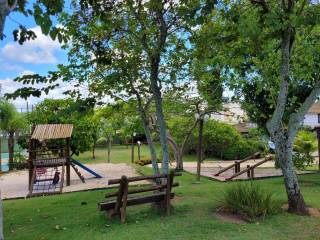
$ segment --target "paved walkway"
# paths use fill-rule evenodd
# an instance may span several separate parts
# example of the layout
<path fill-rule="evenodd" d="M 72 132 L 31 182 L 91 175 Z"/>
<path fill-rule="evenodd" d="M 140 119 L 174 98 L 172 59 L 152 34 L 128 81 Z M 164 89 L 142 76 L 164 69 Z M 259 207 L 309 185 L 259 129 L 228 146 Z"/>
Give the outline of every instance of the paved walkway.
<path fill-rule="evenodd" d="M 71 185 L 67 187 L 64 187 L 63 192 L 69 192 L 92 189 L 100 188 L 104 188 L 108 187 L 108 180 L 117 178 L 121 178 L 122 175 L 125 175 L 129 177 L 138 176 L 134 168 L 129 165 L 125 164 L 119 164 L 103 163 L 99 164 L 90 164 L 86 165 L 94 171 L 104 177 L 99 179 L 92 177 L 92 175 L 79 168 L 80 171 L 85 178 L 86 182 L 83 184 L 71 167 Z M 0 183 L 1 197 L 4 199 L 21 197 L 25 197 L 28 192 L 28 170 L 23 170 L 21 171 L 16 171 L 0 175 Z M 145 181 L 140 183 L 146 183 Z"/>

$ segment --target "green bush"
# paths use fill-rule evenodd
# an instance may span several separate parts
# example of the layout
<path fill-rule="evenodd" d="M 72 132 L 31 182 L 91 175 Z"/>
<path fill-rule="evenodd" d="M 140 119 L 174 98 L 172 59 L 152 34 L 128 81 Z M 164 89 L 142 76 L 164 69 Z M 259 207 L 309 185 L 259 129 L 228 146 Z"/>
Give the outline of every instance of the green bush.
<path fill-rule="evenodd" d="M 241 159 L 251 155 L 258 151 L 263 152 L 265 148 L 265 144 L 256 138 L 245 138 L 231 125 L 213 120 L 209 120 L 209 121 L 205 123 L 203 138 L 205 152 L 207 155 L 228 160 Z M 194 143 L 195 150 L 197 142 Z M 196 131 L 195 134 L 199 134 Z"/>
<path fill-rule="evenodd" d="M 214 120 L 209 120 L 204 124 L 203 135 L 203 146 L 206 156 L 209 156 L 228 160 L 241 159 L 251 155 L 258 151 L 265 152 L 267 147 L 266 143 L 261 141 L 259 138 L 261 134 L 261 130 L 257 129 L 251 131 L 248 138 L 244 138 L 236 129 L 234 126 Z M 183 117 L 173 117 L 168 120 L 168 126 L 170 133 L 177 143 L 180 144 L 189 130 L 193 123 L 194 119 Z M 198 137 L 198 126 L 193 131 L 185 147 L 185 152 L 193 153 L 197 151 Z M 174 158 L 172 154 L 169 155 L 172 161 Z"/>
<path fill-rule="evenodd" d="M 313 163 L 315 159 L 314 158 L 311 154 L 317 149 L 317 140 L 315 134 L 307 130 L 303 130 L 299 131 L 295 139 L 294 144 L 294 149 L 295 153 L 293 155 L 293 159 L 294 165 L 297 169 L 302 170 L 304 170 L 307 166 L 311 166 Z"/>
<path fill-rule="evenodd" d="M 312 166 L 315 160 L 313 156 L 306 154 L 297 152 L 293 154 L 293 161 L 295 168 L 301 170 L 305 170 L 307 166 Z"/>
<path fill-rule="evenodd" d="M 272 193 L 265 189 L 261 188 L 259 184 L 252 182 L 248 183 L 242 183 L 234 184 L 228 187 L 223 193 L 221 197 L 218 201 L 217 209 L 223 211 L 241 215 L 247 220 L 252 222 L 264 217 L 269 214 L 274 214 L 279 210 L 279 205 L 273 199 Z"/>
<path fill-rule="evenodd" d="M 141 166 L 144 166 L 152 163 L 152 162 L 150 157 L 143 157 L 139 160 L 136 160 L 134 163 Z M 158 158 L 157 161 L 159 163 L 161 162 Z"/>
<path fill-rule="evenodd" d="M 101 137 L 97 140 L 96 144 L 99 146 L 105 146 L 106 145 L 108 140 L 107 139 L 106 137 Z"/>
<path fill-rule="evenodd" d="M 223 150 L 222 154 L 223 158 L 228 159 L 242 159 L 255 153 L 259 151 L 260 152 L 264 152 L 264 144 L 252 139 L 241 139 L 236 143 L 231 145 L 227 148 Z"/>

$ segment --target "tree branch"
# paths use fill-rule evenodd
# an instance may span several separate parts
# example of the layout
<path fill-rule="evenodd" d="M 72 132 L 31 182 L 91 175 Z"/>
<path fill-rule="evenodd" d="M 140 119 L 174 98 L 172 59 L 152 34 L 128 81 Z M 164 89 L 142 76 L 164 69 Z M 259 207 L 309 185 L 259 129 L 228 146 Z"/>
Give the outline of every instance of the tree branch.
<path fill-rule="evenodd" d="M 289 83 L 290 79 L 289 75 L 290 67 L 290 59 L 292 44 L 292 34 L 294 34 L 291 28 L 286 29 L 283 33 L 281 45 L 281 70 L 280 68 L 281 76 L 281 80 L 279 92 L 277 100 L 277 104 L 272 117 L 267 123 L 267 129 L 273 137 L 277 132 L 281 130 L 281 125 L 286 106 L 288 93 L 289 89 Z"/>
<path fill-rule="evenodd" d="M 316 101 L 320 94 L 320 81 L 317 81 L 313 89 L 309 95 L 297 111 L 291 114 L 290 117 L 288 127 L 288 143 L 292 143 L 295 137 L 299 127 L 304 119 L 305 116 L 308 111 L 312 105 Z"/>
<path fill-rule="evenodd" d="M 8 11 L 11 12 L 15 9 L 18 3 L 18 0 L 15 0 L 12 5 L 8 8 Z"/>
<path fill-rule="evenodd" d="M 254 4 L 261 6 L 263 9 L 264 13 L 268 13 L 269 12 L 269 8 L 265 0 L 251 0 L 251 3 Z"/>

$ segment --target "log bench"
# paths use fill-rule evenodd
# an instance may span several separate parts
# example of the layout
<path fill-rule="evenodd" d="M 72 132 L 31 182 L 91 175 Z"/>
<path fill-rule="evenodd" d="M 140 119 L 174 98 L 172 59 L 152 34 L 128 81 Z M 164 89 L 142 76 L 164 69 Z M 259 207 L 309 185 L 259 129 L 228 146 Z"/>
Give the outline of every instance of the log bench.
<path fill-rule="evenodd" d="M 126 207 L 136 205 L 150 203 L 155 203 L 168 215 L 170 215 L 170 209 L 171 207 L 170 202 L 174 197 L 174 193 L 171 192 L 172 188 L 178 186 L 178 183 L 173 183 L 174 176 L 181 176 L 181 173 L 170 172 L 169 174 L 163 174 L 147 176 L 142 176 L 127 178 L 126 176 L 122 176 L 121 179 L 113 179 L 108 181 L 108 185 L 112 185 L 119 184 L 118 190 L 115 192 L 106 194 L 106 198 L 113 198 L 113 199 L 106 201 L 98 203 L 98 207 L 100 211 L 106 211 L 110 218 L 117 215 L 120 217 L 121 223 L 124 223 L 126 218 Z M 142 181 L 151 180 L 155 183 L 153 185 L 149 185 L 139 188 L 129 189 L 129 183 Z M 149 193 L 144 195 L 136 195 L 140 193 Z"/>

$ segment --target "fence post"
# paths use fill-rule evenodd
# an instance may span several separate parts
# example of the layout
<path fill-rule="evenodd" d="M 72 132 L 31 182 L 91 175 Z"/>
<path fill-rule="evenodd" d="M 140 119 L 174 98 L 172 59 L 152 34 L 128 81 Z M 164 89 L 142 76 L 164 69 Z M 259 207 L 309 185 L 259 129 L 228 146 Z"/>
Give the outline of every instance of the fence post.
<path fill-rule="evenodd" d="M 247 173 L 247 177 L 250 178 L 250 168 L 249 170 L 250 166 L 251 165 L 247 165 L 247 170 L 248 168 Z"/>

